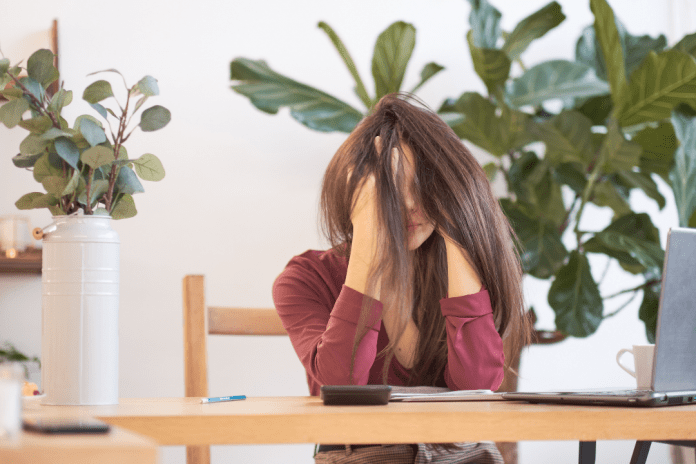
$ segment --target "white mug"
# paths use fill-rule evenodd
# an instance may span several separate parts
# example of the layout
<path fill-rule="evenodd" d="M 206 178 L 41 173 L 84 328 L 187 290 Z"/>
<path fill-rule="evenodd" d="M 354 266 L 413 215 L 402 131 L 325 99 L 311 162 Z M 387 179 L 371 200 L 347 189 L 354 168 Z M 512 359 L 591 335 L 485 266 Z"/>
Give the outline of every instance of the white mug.
<path fill-rule="evenodd" d="M 616 360 L 619 366 L 636 379 L 636 384 L 638 389 L 650 389 L 651 385 L 654 349 L 655 345 L 633 345 L 633 349 L 620 349 L 616 356 Z M 621 363 L 620 359 L 624 353 L 631 353 L 634 358 L 634 364 L 635 370 L 632 370 Z"/>

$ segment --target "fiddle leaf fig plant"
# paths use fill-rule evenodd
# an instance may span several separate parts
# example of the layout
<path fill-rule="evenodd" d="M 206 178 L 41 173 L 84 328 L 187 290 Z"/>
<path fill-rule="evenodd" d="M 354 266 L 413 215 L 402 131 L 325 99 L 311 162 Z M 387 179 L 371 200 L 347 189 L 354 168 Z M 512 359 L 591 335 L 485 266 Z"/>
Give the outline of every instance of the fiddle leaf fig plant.
<path fill-rule="evenodd" d="M 10 64 L 7 58 L 0 59 L 0 92 L 9 101 L 0 107 L 0 121 L 8 128 L 20 127 L 30 132 L 20 144 L 20 153 L 11 158 L 15 166 L 32 171 L 34 179 L 42 185 L 46 192 L 32 192 L 21 197 L 15 204 L 20 209 L 48 208 L 53 215 L 65 215 L 81 211 L 87 215 L 97 214 L 108 215 L 115 219 L 129 218 L 138 214 L 132 195 L 145 191 L 140 180 L 158 181 L 164 178 L 165 172 L 161 160 L 149 153 L 130 159 L 124 144 L 137 128 L 146 133 L 166 127 L 171 118 L 170 111 L 158 104 L 138 112 L 150 98 L 159 94 L 157 79 L 147 75 L 131 87 L 115 68 L 90 74 L 114 73 L 120 76 L 126 91 L 125 103 L 117 99 L 110 82 L 102 79 L 95 81 L 83 90 L 82 99 L 90 105 L 101 119 L 90 115 L 79 115 L 71 128 L 61 111 L 73 101 L 73 92 L 62 87 L 52 96 L 47 91 L 50 84 L 59 79 L 52 51 L 43 49 L 32 54 L 27 61 L 26 76 L 22 76 L 22 67 Z"/>
<path fill-rule="evenodd" d="M 508 194 L 500 203 L 516 231 L 524 271 L 534 278 L 552 281 L 547 299 L 554 313 L 557 333 L 563 336 L 585 337 L 595 332 L 603 320 L 616 314 L 642 294 L 638 317 L 645 323 L 647 338 L 654 341 L 664 253 L 658 231 L 649 215 L 633 208 L 629 197 L 638 190 L 663 210 L 667 202 L 655 181 L 664 182 L 673 191 L 680 227 L 696 227 L 696 34 L 687 35 L 669 49 L 665 36 L 632 36 L 605 0 L 589 0 L 595 23 L 583 29 L 575 47 L 575 61 L 551 59 L 527 68 L 522 58 L 528 46 L 565 21 L 560 5 L 555 0 L 520 21 L 510 32 L 502 31 L 501 12 L 486 0 L 471 0 L 470 29 L 463 38 L 468 44 L 475 72 L 485 84 L 487 94 L 465 91 L 459 97 L 446 99 L 437 110 L 460 138 L 488 152 L 494 159 L 483 167 L 490 179 L 500 177 L 506 182 Z M 328 34 L 356 82 L 355 92 L 366 108 L 360 111 L 332 96 L 271 71 L 266 62 L 237 58 L 231 64 L 232 89 L 249 98 L 259 110 L 274 114 L 282 107 L 290 107 L 292 117 L 314 130 L 350 132 L 384 93 L 400 91 L 416 38 L 414 26 L 398 21 L 378 36 L 373 61 L 374 99 L 363 83 L 345 46 L 325 22 L 318 25 Z M 622 270 L 642 280 L 632 288 L 599 291 L 610 263 L 618 263 Z M 609 210 L 613 217 L 606 225 L 589 218 L 589 205 Z M 444 67 L 430 62 L 422 72 L 423 80 L 415 90 Z M 597 269 L 597 257 L 603 257 L 604 269 Z"/>

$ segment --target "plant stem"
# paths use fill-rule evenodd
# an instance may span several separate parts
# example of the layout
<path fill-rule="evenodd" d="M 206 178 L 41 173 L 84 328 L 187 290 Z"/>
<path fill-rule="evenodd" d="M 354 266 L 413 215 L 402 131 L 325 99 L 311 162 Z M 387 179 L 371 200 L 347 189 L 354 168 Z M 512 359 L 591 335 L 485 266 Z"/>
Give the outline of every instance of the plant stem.
<path fill-rule="evenodd" d="M 644 289 L 658 283 L 662 281 L 659 279 L 651 279 L 638 286 L 620 291 L 611 295 L 601 298 L 604 299 L 610 299 L 621 295 L 627 293 L 633 292 Z"/>
<path fill-rule="evenodd" d="M 111 213 L 113 205 L 113 192 L 119 169 L 116 162 L 118 159 L 121 146 L 124 140 L 124 133 L 126 129 L 127 121 L 127 116 L 131 94 L 129 90 L 125 106 L 119 119 L 119 126 L 116 138 L 114 141 L 114 163 L 112 163 L 111 170 L 109 176 L 109 184 L 105 200 L 105 205 L 108 212 Z"/>
<path fill-rule="evenodd" d="M 53 123 L 53 127 L 60 129 L 60 124 L 56 117 L 53 113 L 48 111 L 44 108 L 44 104 L 29 91 L 20 81 L 17 77 L 12 74 L 8 72 L 7 74 L 11 77 L 17 86 L 19 86 L 23 93 L 29 97 L 35 109 L 40 113 L 49 117 Z"/>
<path fill-rule="evenodd" d="M 626 307 L 635 299 L 638 294 L 638 291 L 634 291 L 634 292 L 630 299 L 628 300 L 618 308 L 614 311 L 610 313 L 603 316 L 603 318 L 606 318 L 614 316 L 617 314 Z"/>

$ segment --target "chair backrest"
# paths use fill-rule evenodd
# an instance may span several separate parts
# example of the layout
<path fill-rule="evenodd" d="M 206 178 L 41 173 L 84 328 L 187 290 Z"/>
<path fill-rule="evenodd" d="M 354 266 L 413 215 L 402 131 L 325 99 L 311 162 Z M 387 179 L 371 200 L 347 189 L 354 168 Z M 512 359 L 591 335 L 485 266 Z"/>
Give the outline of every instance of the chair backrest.
<path fill-rule="evenodd" d="M 203 275 L 186 275 L 183 280 L 184 369 L 185 377 L 185 396 L 190 397 L 208 397 L 207 342 L 207 334 L 226 335 L 287 335 L 274 308 L 207 307 L 205 301 L 205 279 Z M 187 464 L 209 464 L 210 460 L 209 446 L 188 446 L 187 451 Z"/>

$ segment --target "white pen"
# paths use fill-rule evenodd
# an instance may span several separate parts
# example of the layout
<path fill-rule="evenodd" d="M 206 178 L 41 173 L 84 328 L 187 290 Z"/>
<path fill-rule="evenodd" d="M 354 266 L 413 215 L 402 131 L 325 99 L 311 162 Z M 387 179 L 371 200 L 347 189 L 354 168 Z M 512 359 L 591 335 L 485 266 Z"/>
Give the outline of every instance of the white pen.
<path fill-rule="evenodd" d="M 218 397 L 202 398 L 201 403 L 207 403 L 224 402 L 241 400 L 245 400 L 247 396 L 243 395 L 238 395 L 240 396 L 230 396 Z"/>

